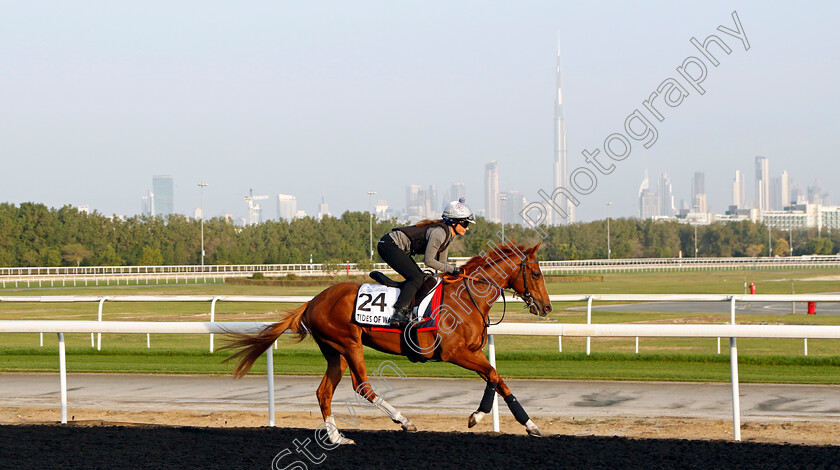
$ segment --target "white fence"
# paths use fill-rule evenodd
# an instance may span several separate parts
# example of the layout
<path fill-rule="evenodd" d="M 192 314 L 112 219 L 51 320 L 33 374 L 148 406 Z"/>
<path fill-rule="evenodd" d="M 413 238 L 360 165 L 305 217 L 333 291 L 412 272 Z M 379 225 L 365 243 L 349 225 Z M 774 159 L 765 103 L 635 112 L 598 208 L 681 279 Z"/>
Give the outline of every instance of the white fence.
<path fill-rule="evenodd" d="M 235 277 L 245 277 L 258 273 L 271 277 L 294 275 L 303 276 L 346 275 L 366 275 L 371 267 L 346 262 L 330 265 L 321 263 L 305 264 L 289 264 L 150 266 L 58 267 L 28 267 L 0 268 L 0 284 L 1 288 L 14 287 L 85 285 L 101 285 L 160 282 L 184 283 L 189 282 L 215 282 L 220 279 Z M 840 256 L 807 255 L 787 257 L 693 258 L 647 258 L 552 261 L 540 261 L 543 272 L 559 274 L 593 274 L 633 272 L 703 271 L 840 268 Z M 371 268 L 387 272 L 393 272 L 385 263 L 375 263 Z"/>
<path fill-rule="evenodd" d="M 491 326 L 488 332 L 488 353 L 491 364 L 496 367 L 494 336 L 499 335 L 528 335 L 587 338 L 587 355 L 590 337 L 641 337 L 730 338 L 730 358 L 732 397 L 733 435 L 735 440 L 740 440 L 740 408 L 737 345 L 736 338 L 803 338 L 840 339 L 840 326 L 772 325 L 735 325 L 736 303 L 740 301 L 788 302 L 801 301 L 839 302 L 840 296 L 826 295 L 722 295 L 718 294 L 680 295 L 646 294 L 635 295 L 619 294 L 600 295 L 553 295 L 550 300 L 560 302 L 587 301 L 587 324 L 510 323 Z M 252 332 L 269 323 L 259 322 L 204 322 L 155 322 L 101 321 L 102 304 L 106 301 L 127 302 L 151 301 L 160 302 L 182 301 L 211 302 L 211 319 L 214 306 L 219 301 L 264 302 L 305 302 L 310 297 L 200 296 L 116 296 L 106 298 L 98 297 L 40 297 L 8 296 L 0 298 L 0 302 L 99 302 L 100 321 L 0 321 L 0 333 L 57 333 L 59 340 L 59 351 L 62 424 L 67 422 L 66 358 L 63 333 L 147 333 L 211 334 L 211 352 L 213 334 L 232 332 Z M 591 307 L 594 300 L 609 301 L 688 301 L 729 302 L 731 315 L 730 323 L 725 325 L 607 324 L 591 324 Z M 269 426 L 274 426 L 273 351 L 271 347 L 267 350 Z M 497 400 L 493 400 L 493 431 L 499 431 Z"/>
<path fill-rule="evenodd" d="M 488 351 L 491 364 L 496 367 L 494 336 L 499 335 L 523 335 L 589 337 L 630 337 L 634 336 L 655 337 L 730 337 L 733 428 L 734 440 L 740 440 L 740 408 L 736 338 L 817 338 L 840 339 L 840 326 L 752 325 L 633 325 L 611 324 L 588 325 L 582 324 L 553 324 L 514 323 L 491 326 L 488 333 Z M 64 333 L 151 333 L 210 334 L 234 332 L 250 333 L 269 323 L 261 322 L 172 322 L 72 321 L 0 321 L 0 333 L 57 333 L 59 342 L 61 422 L 67 423 L 67 390 Z M 273 350 L 269 348 L 266 352 L 267 356 L 268 400 L 269 426 L 275 426 Z M 499 432 L 498 411 L 498 400 L 494 400 L 492 412 L 494 431 Z"/>

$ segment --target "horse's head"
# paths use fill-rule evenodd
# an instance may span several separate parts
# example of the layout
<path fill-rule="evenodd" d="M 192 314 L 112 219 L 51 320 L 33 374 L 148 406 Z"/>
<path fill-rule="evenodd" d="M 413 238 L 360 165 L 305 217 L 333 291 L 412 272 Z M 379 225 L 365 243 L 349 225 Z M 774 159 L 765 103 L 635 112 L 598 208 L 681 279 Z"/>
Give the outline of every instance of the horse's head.
<path fill-rule="evenodd" d="M 536 253 L 540 246 L 539 242 L 537 245 L 529 249 L 524 252 L 525 258 L 521 260 L 519 271 L 509 285 L 519 296 L 523 298 L 531 313 L 538 316 L 543 317 L 550 313 L 552 308 L 548 293 L 545 285 L 545 281 L 536 258 Z"/>

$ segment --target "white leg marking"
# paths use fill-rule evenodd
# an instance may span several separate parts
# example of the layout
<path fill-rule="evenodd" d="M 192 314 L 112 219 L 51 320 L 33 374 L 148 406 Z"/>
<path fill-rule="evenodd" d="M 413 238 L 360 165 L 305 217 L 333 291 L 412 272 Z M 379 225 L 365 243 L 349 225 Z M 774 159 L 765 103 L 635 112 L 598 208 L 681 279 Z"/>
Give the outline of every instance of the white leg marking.
<path fill-rule="evenodd" d="M 380 396 L 378 400 L 374 403 L 378 408 L 384 412 L 396 423 L 400 423 L 403 430 L 411 432 L 417 431 L 416 427 L 411 420 L 404 416 Z"/>
<path fill-rule="evenodd" d="M 330 414 L 325 421 L 331 443 L 336 444 L 356 444 L 352 439 L 347 438 L 340 434 L 336 425 L 334 417 Z"/>
<path fill-rule="evenodd" d="M 537 437 L 541 437 L 541 434 L 537 426 L 529 419 L 526 423 L 526 431 L 530 436 Z"/>
<path fill-rule="evenodd" d="M 480 411 L 474 411 L 470 416 L 468 424 L 468 427 L 471 428 L 473 427 L 481 421 L 485 415 L 485 413 Z"/>

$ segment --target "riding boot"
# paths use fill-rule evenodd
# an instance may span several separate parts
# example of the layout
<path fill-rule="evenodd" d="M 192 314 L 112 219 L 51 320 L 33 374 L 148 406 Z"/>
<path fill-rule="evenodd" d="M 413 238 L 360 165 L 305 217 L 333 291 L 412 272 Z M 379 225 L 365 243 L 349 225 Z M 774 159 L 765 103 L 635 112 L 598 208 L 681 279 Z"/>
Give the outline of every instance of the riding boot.
<path fill-rule="evenodd" d="M 395 307 L 394 312 L 392 316 L 390 321 L 392 325 L 407 324 L 412 321 L 413 312 L 410 307 Z"/>

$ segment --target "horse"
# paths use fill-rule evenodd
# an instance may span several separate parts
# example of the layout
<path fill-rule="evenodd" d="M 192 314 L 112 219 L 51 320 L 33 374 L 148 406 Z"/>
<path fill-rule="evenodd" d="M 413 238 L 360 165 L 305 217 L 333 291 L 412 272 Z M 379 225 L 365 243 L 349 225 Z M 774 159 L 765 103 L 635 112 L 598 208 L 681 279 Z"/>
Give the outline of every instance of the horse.
<path fill-rule="evenodd" d="M 540 437 L 539 430 L 483 353 L 489 323 L 489 311 L 504 289 L 512 289 L 525 303 L 531 314 L 544 318 L 552 309 L 536 254 L 540 244 L 529 248 L 506 242 L 493 246 L 492 250 L 472 258 L 463 265 L 458 276 L 439 275 L 444 283 L 442 299 L 438 312 L 438 329 L 417 332 L 417 344 L 430 345 L 422 348 L 411 348 L 426 359 L 445 361 L 475 372 L 486 381 L 484 394 L 477 410 L 469 416 L 468 427 L 473 428 L 490 410 L 496 393 L 504 399 L 513 415 L 530 436 Z M 288 329 L 301 341 L 310 334 L 327 360 L 327 370 L 316 392 L 329 441 L 335 445 L 355 443 L 339 433 L 331 408 L 333 394 L 345 371 L 349 367 L 355 392 L 385 413 L 405 431 L 414 432 L 418 430 L 413 422 L 375 393 L 368 379 L 363 350 L 364 345 L 394 355 L 404 355 L 400 334 L 377 330 L 355 323 L 353 317 L 356 296 L 361 284 L 342 282 L 329 287 L 303 305 L 286 313 L 280 321 L 266 326 L 255 334 L 233 334 L 225 347 L 235 351 L 226 360 L 237 359 L 233 377 L 239 378 L 245 375 L 257 359 Z"/>

